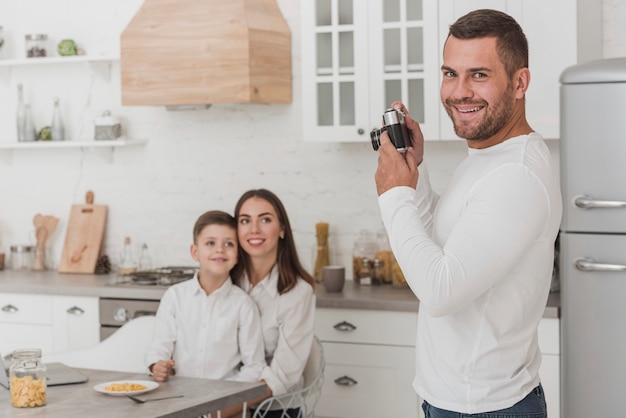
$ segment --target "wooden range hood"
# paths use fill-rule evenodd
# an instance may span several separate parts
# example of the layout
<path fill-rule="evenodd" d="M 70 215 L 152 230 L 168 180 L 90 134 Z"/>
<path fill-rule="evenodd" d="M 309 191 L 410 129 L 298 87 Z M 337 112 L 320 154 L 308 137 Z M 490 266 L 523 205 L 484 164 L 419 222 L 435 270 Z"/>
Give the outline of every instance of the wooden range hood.
<path fill-rule="evenodd" d="M 288 103 L 292 102 L 291 36 L 289 28 L 274 0 L 146 0 L 121 35 L 121 69 L 122 103 L 126 105 L 166 105 L 170 106 L 203 105 L 217 103 Z"/>

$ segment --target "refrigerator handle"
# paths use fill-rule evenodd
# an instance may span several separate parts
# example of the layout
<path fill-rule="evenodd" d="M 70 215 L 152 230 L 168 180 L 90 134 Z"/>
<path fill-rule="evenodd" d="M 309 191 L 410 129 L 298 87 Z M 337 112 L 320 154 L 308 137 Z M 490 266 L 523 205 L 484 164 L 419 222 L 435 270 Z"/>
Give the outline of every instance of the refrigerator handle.
<path fill-rule="evenodd" d="M 576 268 L 582 271 L 600 271 L 609 272 L 626 271 L 626 265 L 613 264 L 597 263 L 591 258 L 580 258 L 575 261 Z"/>
<path fill-rule="evenodd" d="M 596 200 L 591 197 L 587 195 L 574 196 L 573 200 L 574 206 L 585 209 L 604 208 L 621 208 L 626 207 L 626 201 L 614 201 L 600 200 Z"/>

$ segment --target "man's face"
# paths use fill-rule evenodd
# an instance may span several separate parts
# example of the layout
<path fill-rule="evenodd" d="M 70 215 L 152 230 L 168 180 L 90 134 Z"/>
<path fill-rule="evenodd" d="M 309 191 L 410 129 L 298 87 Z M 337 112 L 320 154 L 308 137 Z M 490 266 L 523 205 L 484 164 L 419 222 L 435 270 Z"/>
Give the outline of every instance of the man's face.
<path fill-rule="evenodd" d="M 491 37 L 463 40 L 449 36 L 444 48 L 442 71 L 441 98 L 443 105 L 453 122 L 455 131 L 459 137 L 470 140 L 484 141 L 491 138 L 504 128 L 511 119 L 514 112 L 516 93 L 515 88 L 496 52 L 496 38 Z"/>

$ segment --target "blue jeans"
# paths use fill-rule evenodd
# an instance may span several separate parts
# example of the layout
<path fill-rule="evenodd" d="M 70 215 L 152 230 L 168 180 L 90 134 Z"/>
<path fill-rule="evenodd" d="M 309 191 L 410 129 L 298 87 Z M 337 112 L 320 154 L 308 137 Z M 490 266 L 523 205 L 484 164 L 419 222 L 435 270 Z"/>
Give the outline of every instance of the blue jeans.
<path fill-rule="evenodd" d="M 511 407 L 496 411 L 473 414 L 468 414 L 449 411 L 437 408 L 424 401 L 422 407 L 426 418 L 547 418 L 547 412 L 545 399 L 543 389 L 541 384 L 534 389 L 523 399 Z"/>

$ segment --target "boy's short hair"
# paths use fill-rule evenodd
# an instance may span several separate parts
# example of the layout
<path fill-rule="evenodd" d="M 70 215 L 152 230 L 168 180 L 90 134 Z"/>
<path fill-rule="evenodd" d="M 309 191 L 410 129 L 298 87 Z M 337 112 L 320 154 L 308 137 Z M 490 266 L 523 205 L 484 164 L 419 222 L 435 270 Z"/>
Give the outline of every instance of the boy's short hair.
<path fill-rule="evenodd" d="M 236 231 L 237 225 L 235 218 L 233 216 L 226 212 L 218 210 L 214 210 L 203 213 L 197 220 L 194 226 L 193 231 L 193 242 L 197 243 L 196 241 L 201 232 L 206 226 L 211 225 L 222 225 L 230 227 Z"/>

